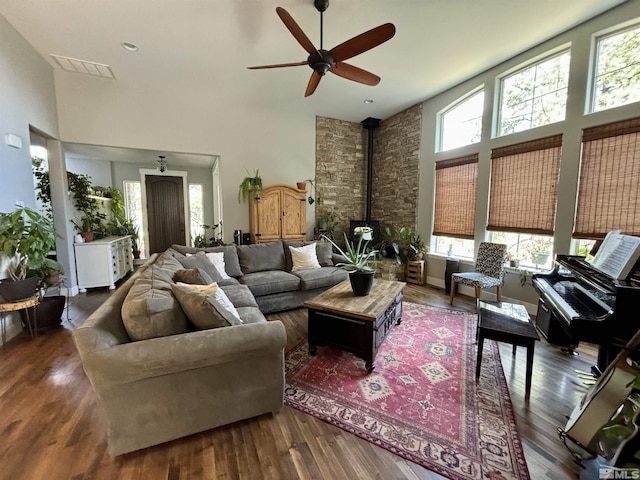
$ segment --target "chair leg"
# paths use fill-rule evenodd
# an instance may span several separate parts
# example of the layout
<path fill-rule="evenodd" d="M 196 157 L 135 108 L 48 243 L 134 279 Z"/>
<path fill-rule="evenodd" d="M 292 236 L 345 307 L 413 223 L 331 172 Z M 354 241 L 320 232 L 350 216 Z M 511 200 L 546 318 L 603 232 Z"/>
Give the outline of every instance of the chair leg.
<path fill-rule="evenodd" d="M 475 292 L 476 304 L 479 299 L 480 299 L 481 293 L 481 287 L 475 287 Z"/>
<path fill-rule="evenodd" d="M 499 284 L 496 288 L 496 292 L 497 302 L 501 302 L 501 287 Z"/>
<path fill-rule="evenodd" d="M 455 297 L 455 291 L 458 283 L 452 280 L 450 290 L 450 305 L 453 305 L 454 295 Z"/>

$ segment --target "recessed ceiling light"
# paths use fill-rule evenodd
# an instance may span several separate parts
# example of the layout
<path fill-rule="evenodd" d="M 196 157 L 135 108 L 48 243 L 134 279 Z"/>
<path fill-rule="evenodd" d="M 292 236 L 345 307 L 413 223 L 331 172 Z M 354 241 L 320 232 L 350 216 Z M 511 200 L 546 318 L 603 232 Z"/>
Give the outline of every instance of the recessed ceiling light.
<path fill-rule="evenodd" d="M 370 104 L 374 103 L 374 100 L 372 99 L 365 99 L 364 102 L 366 104 Z"/>
<path fill-rule="evenodd" d="M 139 49 L 135 44 L 128 42 L 122 42 L 121 45 L 124 49 L 131 52 L 135 52 L 139 50 Z"/>

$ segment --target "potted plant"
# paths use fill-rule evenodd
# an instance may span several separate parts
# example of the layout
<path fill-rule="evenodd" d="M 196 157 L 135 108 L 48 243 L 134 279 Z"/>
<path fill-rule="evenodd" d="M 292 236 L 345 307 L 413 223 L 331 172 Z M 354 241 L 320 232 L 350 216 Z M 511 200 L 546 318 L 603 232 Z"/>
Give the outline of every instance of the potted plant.
<path fill-rule="evenodd" d="M 319 216 L 317 220 L 319 229 L 322 233 L 329 234 L 330 237 L 340 223 L 336 213 L 333 211 L 327 211 Z"/>
<path fill-rule="evenodd" d="M 538 266 L 546 264 L 549 258 L 551 251 L 551 240 L 547 238 L 543 237 L 539 237 L 532 240 L 526 245 L 525 249 L 529 254 L 531 258 L 532 263 Z"/>
<path fill-rule="evenodd" d="M 216 233 L 216 231 L 221 225 L 221 223 L 211 226 L 204 224 L 200 226 L 203 228 L 203 233 L 199 234 L 194 237 L 192 241 L 194 247 L 202 248 L 220 246 L 224 245 L 224 243 L 221 236 L 221 232 Z M 212 234 L 208 239 L 206 233 L 208 229 L 212 229 Z"/>
<path fill-rule="evenodd" d="M 9 278 L 0 281 L 0 293 L 7 301 L 16 301 L 33 296 L 45 277 L 50 274 L 52 270 L 62 272 L 62 266 L 55 260 L 48 257 L 51 251 L 55 249 L 57 234 L 52 221 L 47 217 L 27 207 L 18 207 L 13 212 L 5 213 L 0 211 L 0 249 L 10 260 L 8 268 Z"/>
<path fill-rule="evenodd" d="M 427 247 L 419 236 L 414 235 L 411 227 L 401 227 L 394 231 L 390 227 L 386 226 L 385 231 L 387 238 L 385 245 L 385 256 L 389 258 L 395 258 L 398 264 L 406 263 L 415 258 L 418 253 L 423 254 L 427 252 Z"/>
<path fill-rule="evenodd" d="M 254 195 L 255 198 L 259 198 L 261 196 L 263 187 L 262 180 L 259 174 L 259 170 L 257 168 L 254 176 L 248 176 L 243 179 L 239 186 L 238 198 L 238 202 L 242 203 L 246 202 L 249 198 L 250 194 Z M 246 173 L 250 175 L 249 172 Z"/>
<path fill-rule="evenodd" d="M 306 179 L 305 181 L 301 182 L 297 182 L 296 185 L 299 190 L 306 190 L 306 184 L 309 184 L 311 188 L 310 189 L 310 194 L 307 199 L 308 202 L 311 206 L 315 201 L 315 200 L 311 193 L 315 188 L 315 184 L 314 180 L 310 179 Z"/>
<path fill-rule="evenodd" d="M 364 235 L 360 235 L 356 248 L 349 241 L 345 232 L 344 236 L 346 247 L 346 252 L 344 251 L 330 239 L 324 235 L 320 238 L 330 242 L 337 251 L 345 258 L 344 262 L 337 263 L 335 266 L 345 270 L 349 273 L 349 277 L 354 295 L 359 296 L 367 296 L 372 288 L 375 271 L 369 264 L 372 258 L 375 258 L 377 250 L 373 250 L 366 251 L 370 240 L 363 240 Z M 371 227 L 359 227 L 363 229 L 369 229 L 371 234 Z"/>

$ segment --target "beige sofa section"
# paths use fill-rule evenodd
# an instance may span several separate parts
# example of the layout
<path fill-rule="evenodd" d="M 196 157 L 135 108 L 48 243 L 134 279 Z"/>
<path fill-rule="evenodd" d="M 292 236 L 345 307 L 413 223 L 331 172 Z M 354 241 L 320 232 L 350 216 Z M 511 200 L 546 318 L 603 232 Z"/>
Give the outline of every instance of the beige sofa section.
<path fill-rule="evenodd" d="M 267 322 L 257 309 L 251 306 L 237 309 L 246 324 L 206 330 L 193 331 L 132 342 L 123 323 L 121 313 L 123 302 L 136 281 L 158 258 L 155 254 L 146 264 L 116 290 L 73 334 L 85 371 L 93 386 L 108 422 L 108 444 L 111 455 L 119 455 L 244 419 L 271 412 L 278 412 L 283 406 L 285 329 L 280 321 Z"/>

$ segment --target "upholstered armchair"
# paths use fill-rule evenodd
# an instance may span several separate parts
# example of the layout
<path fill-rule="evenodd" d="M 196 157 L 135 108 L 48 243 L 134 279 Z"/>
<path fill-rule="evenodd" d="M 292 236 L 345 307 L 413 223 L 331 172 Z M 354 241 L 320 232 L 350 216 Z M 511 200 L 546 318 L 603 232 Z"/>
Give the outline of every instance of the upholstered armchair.
<path fill-rule="evenodd" d="M 452 306 L 458 282 L 475 288 L 475 295 L 476 301 L 479 300 L 482 289 L 496 287 L 496 291 L 497 301 L 501 302 L 501 288 L 503 281 L 505 272 L 504 268 L 507 252 L 507 245 L 487 242 L 482 242 L 479 248 L 474 271 L 473 272 L 453 273 L 451 277 L 451 284 L 450 303 Z"/>

